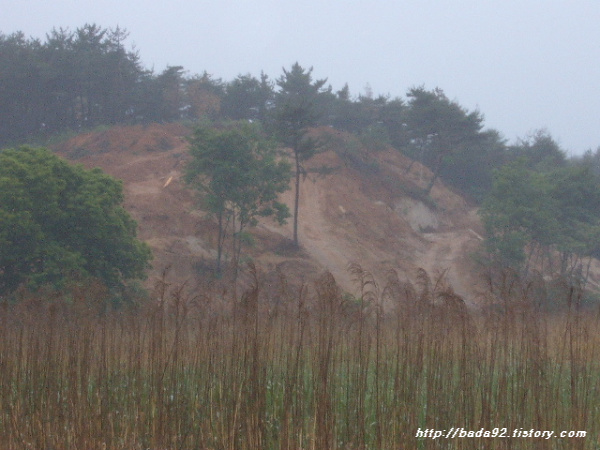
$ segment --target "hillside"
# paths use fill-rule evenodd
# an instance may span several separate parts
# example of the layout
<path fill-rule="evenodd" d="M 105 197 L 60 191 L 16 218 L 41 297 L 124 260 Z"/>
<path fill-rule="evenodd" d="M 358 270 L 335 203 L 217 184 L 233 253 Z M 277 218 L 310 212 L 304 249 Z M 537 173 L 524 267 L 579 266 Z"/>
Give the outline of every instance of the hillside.
<path fill-rule="evenodd" d="M 431 193 L 432 202 L 416 200 L 415 187 L 424 187 L 431 175 L 428 169 L 390 148 L 370 151 L 361 147 L 353 137 L 328 128 L 314 131 L 329 141 L 328 149 L 311 160 L 310 165 L 316 167 L 324 165 L 336 168 L 329 176 L 310 175 L 302 182 L 299 230 L 301 252 L 290 252 L 291 223 L 282 227 L 265 220 L 253 231 L 257 243 L 246 251 L 263 273 L 281 270 L 293 283 L 308 279 L 325 269 L 329 270 L 344 290 L 355 293 L 356 287 L 347 269 L 349 262 L 356 262 L 382 280 L 389 269 L 395 269 L 401 277 L 412 278 L 418 268 L 425 268 L 433 277 L 444 272 L 456 291 L 470 302 L 476 302 L 479 289 L 473 274 L 477 272 L 470 257 L 480 243 L 482 230 L 475 209 L 464 199 L 437 181 Z M 126 208 L 139 223 L 139 236 L 152 247 L 155 258 L 148 282 L 150 286 L 168 267 L 170 282 L 194 285 L 202 280 L 202 274 L 212 263 L 214 256 L 215 223 L 199 209 L 193 193 L 184 186 L 181 178 L 187 155 L 187 127 L 176 124 L 146 126 L 116 127 L 103 131 L 81 134 L 53 148 L 63 157 L 88 167 L 98 167 L 124 181 Z M 282 199 L 291 206 L 294 193 L 290 189 Z"/>

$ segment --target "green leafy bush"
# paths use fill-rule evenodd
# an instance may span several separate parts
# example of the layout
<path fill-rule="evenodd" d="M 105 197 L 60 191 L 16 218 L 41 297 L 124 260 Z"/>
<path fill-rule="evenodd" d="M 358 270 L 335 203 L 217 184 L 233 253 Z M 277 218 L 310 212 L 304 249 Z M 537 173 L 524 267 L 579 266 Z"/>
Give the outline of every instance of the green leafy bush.
<path fill-rule="evenodd" d="M 122 183 L 97 169 L 87 170 L 78 165 L 71 165 L 43 148 L 20 147 L 0 151 L 0 294 L 9 293 L 25 282 L 34 287 L 49 283 L 59 288 L 70 278 L 92 277 L 100 279 L 109 287 L 120 286 L 125 279 L 143 277 L 151 258 L 150 248 L 136 238 L 136 223 L 122 207 L 123 195 Z"/>

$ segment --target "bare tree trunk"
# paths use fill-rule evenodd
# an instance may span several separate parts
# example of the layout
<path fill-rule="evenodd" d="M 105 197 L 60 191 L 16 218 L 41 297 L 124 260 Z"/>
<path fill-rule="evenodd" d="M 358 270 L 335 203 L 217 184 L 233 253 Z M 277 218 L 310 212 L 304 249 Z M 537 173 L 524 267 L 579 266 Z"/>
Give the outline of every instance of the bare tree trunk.
<path fill-rule="evenodd" d="M 218 232 L 217 255 L 217 263 L 216 268 L 217 276 L 220 276 L 221 272 L 222 251 L 223 247 L 224 238 L 223 219 L 223 210 L 221 209 L 218 214 Z"/>
<path fill-rule="evenodd" d="M 227 235 L 227 230 L 229 226 L 230 216 L 227 212 L 226 208 L 222 206 L 218 213 L 218 231 L 217 254 L 216 274 L 219 278 L 222 274 L 222 265 L 223 253 L 225 242 Z"/>
<path fill-rule="evenodd" d="M 233 234 L 233 278 L 235 284 L 237 281 L 241 256 L 243 233 L 246 227 L 246 222 L 239 218 L 239 226 L 237 232 L 234 225 Z"/>
<path fill-rule="evenodd" d="M 293 229 L 293 240 L 295 248 L 299 248 L 298 231 L 298 220 L 299 202 L 300 192 L 299 194 L 300 182 L 300 167 L 298 150 L 294 148 L 295 164 L 296 171 L 295 186 L 295 197 L 294 206 Z"/>

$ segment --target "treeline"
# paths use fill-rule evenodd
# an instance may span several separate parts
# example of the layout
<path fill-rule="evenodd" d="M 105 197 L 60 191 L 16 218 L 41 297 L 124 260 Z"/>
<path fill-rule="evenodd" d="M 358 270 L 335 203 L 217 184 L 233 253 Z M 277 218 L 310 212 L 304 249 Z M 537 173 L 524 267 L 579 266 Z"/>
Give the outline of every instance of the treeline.
<path fill-rule="evenodd" d="M 207 118 L 214 121 L 226 119 L 260 121 L 266 124 L 271 121 L 278 85 L 264 73 L 257 77 L 245 73 L 228 82 L 205 73 L 188 75 L 182 66 L 171 66 L 158 73 L 141 66 L 139 52 L 127 49 L 128 32 L 118 27 L 113 29 L 87 24 L 75 30 L 52 29 L 43 41 L 26 37 L 21 31 L 6 36 L 0 32 L 0 114 L 4 119 L 0 124 L 0 146 L 20 144 L 34 136 L 44 136 L 103 125 L 161 122 Z M 353 96 L 346 84 L 339 92 L 325 86 L 316 100 L 317 125 L 326 125 L 357 134 L 370 143 L 391 145 L 432 168 L 436 175 L 480 200 L 492 186 L 492 171 L 525 152 L 535 159 L 551 158 L 566 159 L 565 154 L 546 132 L 509 147 L 499 131 L 484 128 L 484 115 L 478 111 L 469 111 L 450 99 L 439 89 L 427 90 L 421 86 L 409 89 L 405 99 L 367 93 Z"/>
<path fill-rule="evenodd" d="M 189 76 L 181 66 L 168 67 L 158 74 L 142 66 L 138 52 L 127 49 L 125 42 L 129 34 L 121 28 L 107 29 L 94 25 L 86 25 L 75 30 L 54 29 L 47 34 L 44 41 L 28 38 L 21 32 L 5 35 L 0 33 L 0 53 L 2 60 L 0 71 L 0 113 L 4 119 L 0 125 L 0 146 L 19 144 L 33 136 L 48 135 L 102 125 L 144 123 L 207 118 L 214 120 L 232 119 L 269 122 L 278 85 L 265 74 L 255 77 L 249 74 L 241 75 L 230 81 L 214 78 L 207 73 Z M 491 186 L 491 167 L 503 162 L 506 146 L 498 131 L 483 130 L 483 115 L 476 111 L 470 112 L 447 98 L 441 90 L 409 89 L 406 99 L 374 96 L 370 92 L 353 97 L 347 85 L 335 93 L 330 86 L 321 92 L 315 106 L 318 113 L 317 125 L 328 125 L 360 135 L 364 138 L 392 145 L 433 168 L 436 174 L 470 193 L 479 194 Z"/>
<path fill-rule="evenodd" d="M 21 32 L 0 36 L 0 114 L 4 119 L 0 124 L 0 147 L 19 144 L 32 138 L 103 125 L 206 120 L 211 122 L 240 121 L 261 122 L 265 130 L 294 152 L 296 177 L 303 170 L 301 161 L 311 156 L 306 150 L 305 133 L 308 127 L 328 126 L 355 134 L 370 152 L 389 145 L 431 168 L 433 173 L 424 190 L 427 195 L 439 177 L 479 202 L 483 202 L 491 252 L 504 264 L 523 266 L 543 250 L 546 260 L 557 248 L 562 256 L 562 272 L 575 255 L 599 255 L 600 247 L 595 245 L 600 217 L 596 212 L 596 188 L 600 193 L 600 149 L 571 159 L 546 130 L 539 131 L 510 145 L 497 130 L 485 128 L 483 114 L 478 110 L 470 111 L 447 97 L 441 89 L 410 88 L 404 98 L 366 93 L 353 96 L 346 85 L 337 92 L 323 80 L 311 80 L 311 70 L 296 64 L 279 78 L 271 80 L 264 72 L 258 77 L 244 73 L 229 82 L 206 74 L 189 76 L 181 65 L 168 67 L 158 74 L 142 66 L 138 52 L 126 49 L 127 32 L 121 28 L 107 29 L 94 25 L 86 25 L 75 30 L 53 29 L 44 41 L 26 38 Z"/>
<path fill-rule="evenodd" d="M 7 36 L 0 34 L 0 52 L 2 59 L 0 74 L 0 106 L 3 120 L 0 126 L 0 133 L 3 143 L 21 141 L 31 135 L 56 132 L 101 124 L 120 123 L 130 121 L 145 109 L 143 105 L 148 97 L 139 95 L 151 82 L 152 76 L 141 67 L 137 53 L 125 50 L 124 43 L 128 33 L 121 29 L 103 29 L 95 25 L 87 25 L 73 32 L 62 29 L 54 29 L 48 33 L 44 42 L 36 39 L 26 39 L 22 31 Z"/>
<path fill-rule="evenodd" d="M 249 76 L 242 76 L 227 84 L 206 74 L 187 76 L 182 66 L 168 67 L 158 74 L 142 66 L 138 52 L 127 49 L 125 45 L 128 33 L 119 27 L 112 29 L 88 24 L 75 30 L 55 29 L 48 33 L 45 40 L 26 38 L 22 31 L 7 35 L 0 33 L 0 54 L 2 58 L 0 69 L 0 113 L 4 119 L 0 125 L 0 145 L 4 146 L 21 143 L 32 136 L 46 135 L 102 125 L 160 122 L 188 119 L 192 120 L 207 116 L 213 119 L 224 117 L 236 119 L 262 119 L 273 95 L 273 85 L 265 75 L 259 80 Z"/>

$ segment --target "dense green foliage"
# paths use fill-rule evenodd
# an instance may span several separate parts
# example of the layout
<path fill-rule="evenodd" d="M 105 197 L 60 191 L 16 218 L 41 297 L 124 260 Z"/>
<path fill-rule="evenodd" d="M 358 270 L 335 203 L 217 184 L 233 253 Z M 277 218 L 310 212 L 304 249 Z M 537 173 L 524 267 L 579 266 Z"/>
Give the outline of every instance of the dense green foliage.
<path fill-rule="evenodd" d="M 197 128 L 191 140 L 190 150 L 192 158 L 186 169 L 186 179 L 190 185 L 199 190 L 208 209 L 216 215 L 218 222 L 217 255 L 217 272 L 221 271 L 221 261 L 225 240 L 230 229 L 233 243 L 232 259 L 235 269 L 239 259 L 246 228 L 257 224 L 257 217 L 266 217 L 273 216 L 282 225 L 289 215 L 287 206 L 277 200 L 278 194 L 288 189 L 290 178 L 290 165 L 285 161 L 276 159 L 275 149 L 272 143 L 263 137 L 258 127 L 250 124 L 235 123 L 221 129 L 205 127 Z"/>
<path fill-rule="evenodd" d="M 481 146 L 482 137 L 480 133 L 482 127 L 483 117 L 477 112 L 468 113 L 455 102 L 450 102 L 441 90 L 428 91 L 422 88 L 414 88 L 409 91 L 409 108 L 406 115 L 406 122 L 410 131 L 410 148 L 414 157 L 418 158 L 425 164 L 432 168 L 433 176 L 427 185 L 426 192 L 430 191 L 445 164 L 447 159 L 453 155 L 471 150 L 471 147 Z"/>
<path fill-rule="evenodd" d="M 223 115 L 233 120 L 257 120 L 265 123 L 267 117 L 267 113 L 273 100 L 274 94 L 272 83 L 269 81 L 268 76 L 263 73 L 259 81 L 249 74 L 245 75 L 240 75 L 230 82 L 226 84 L 223 97 L 222 108 Z"/>
<path fill-rule="evenodd" d="M 2 58 L 0 69 L 0 115 L 4 118 L 0 125 L 0 146 L 19 144 L 33 136 L 44 136 L 101 125 L 143 123 L 192 119 L 219 114 L 222 103 L 228 105 L 230 115 L 241 115 L 230 108 L 238 102 L 228 100 L 233 96 L 238 98 L 245 95 L 245 84 L 240 91 L 232 88 L 228 94 L 223 83 L 213 79 L 208 75 L 185 77 L 183 68 L 179 66 L 167 67 L 162 73 L 156 74 L 142 66 L 137 52 L 124 48 L 128 33 L 122 29 L 104 29 L 92 23 L 75 30 L 53 29 L 43 42 L 37 39 L 27 39 L 22 32 L 5 35 L 0 32 L 0 54 Z M 250 113 L 247 108 L 242 115 Z"/>
<path fill-rule="evenodd" d="M 583 259 L 600 255 L 600 178 L 588 167 L 581 165 L 558 167 L 552 164 L 553 169 L 546 171 L 535 170 L 529 167 L 531 160 L 520 158 L 514 162 L 506 165 L 496 172 L 492 189 L 481 210 L 488 236 L 488 249 L 497 263 L 527 271 L 530 264 L 537 260 L 541 268 L 549 272 L 574 277 L 578 280 L 585 279 L 586 273 Z"/>
<path fill-rule="evenodd" d="M 433 175 L 425 190 L 429 192 L 438 176 L 479 200 L 491 186 L 491 170 L 503 162 L 504 146 L 501 137 L 493 130 L 483 130 L 483 115 L 478 111 L 470 112 L 454 101 L 450 101 L 440 89 L 428 91 L 421 87 L 410 89 L 407 95 L 409 100 L 405 115 L 408 143 L 403 148 L 408 155 L 432 169 Z"/>
<path fill-rule="evenodd" d="M 522 158 L 528 168 L 540 172 L 551 171 L 557 168 L 567 166 L 567 158 L 564 152 L 557 143 L 546 130 L 538 130 L 532 135 L 524 139 L 520 139 L 518 143 L 509 147 L 507 150 L 511 160 Z"/>
<path fill-rule="evenodd" d="M 89 170 L 68 164 L 44 148 L 19 147 L 0 151 L 0 295 L 9 293 L 26 281 L 33 287 L 48 283 L 60 288 L 68 279 L 91 277 L 99 278 L 109 287 L 116 287 L 125 279 L 143 277 L 151 256 L 149 248 L 136 239 L 136 224 L 121 206 L 123 198 L 121 183 L 97 169 Z"/>
<path fill-rule="evenodd" d="M 540 244 L 549 244 L 551 232 L 554 206 L 549 194 L 549 178 L 526 168 L 523 160 L 519 160 L 500 169 L 495 175 L 492 189 L 481 210 L 488 235 L 488 247 L 502 265 L 521 265 L 526 261 L 525 244 L 534 241 Z"/>
<path fill-rule="evenodd" d="M 94 25 L 85 25 L 74 32 L 53 29 L 47 36 L 46 42 L 25 38 L 21 32 L 8 36 L 0 34 L 0 51 L 3 61 L 0 71 L 0 96 L 1 114 L 4 119 L 0 125 L 0 134 L 3 142 L 18 142 L 31 134 L 48 133 L 103 124 L 126 122 L 142 112 L 139 95 L 139 89 L 145 75 L 136 53 L 124 50 L 123 42 L 127 35 L 122 29 L 106 30 Z"/>

